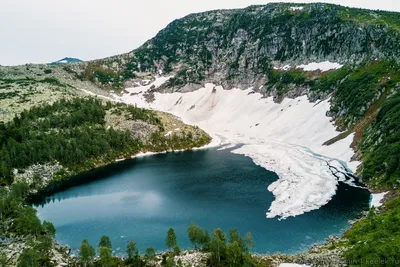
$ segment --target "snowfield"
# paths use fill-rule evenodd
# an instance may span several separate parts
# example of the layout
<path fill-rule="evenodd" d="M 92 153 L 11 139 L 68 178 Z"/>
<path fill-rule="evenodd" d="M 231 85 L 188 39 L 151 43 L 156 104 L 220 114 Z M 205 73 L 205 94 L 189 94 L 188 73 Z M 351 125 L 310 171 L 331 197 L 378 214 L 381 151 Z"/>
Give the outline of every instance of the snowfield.
<path fill-rule="evenodd" d="M 390 192 L 382 192 L 384 193 L 371 194 L 370 208 L 374 207 L 376 208 L 380 208 L 378 207 L 382 206 L 382 203 L 386 194 Z"/>
<path fill-rule="evenodd" d="M 317 62 L 310 63 L 306 65 L 300 65 L 295 68 L 302 69 L 305 71 L 315 71 L 319 70 L 323 72 L 330 70 L 334 70 L 342 67 L 344 66 L 337 63 L 334 63 L 327 61 L 323 62 L 315 63 Z"/>
<path fill-rule="evenodd" d="M 305 71 L 318 71 L 325 72 L 331 70 L 335 70 L 340 68 L 344 66 L 340 64 L 327 61 L 323 61 L 325 62 L 312 62 L 308 64 L 304 65 L 304 64 L 293 67 L 290 65 L 286 65 L 279 67 L 280 66 L 275 66 L 272 68 L 276 70 L 287 71 L 294 68 L 295 69 L 302 69 Z"/>
<path fill-rule="evenodd" d="M 113 95 L 119 101 L 143 107 L 171 113 L 181 118 L 186 123 L 198 126 L 207 132 L 214 138 L 211 147 L 220 144 L 230 145 L 237 144 L 244 144 L 232 152 L 248 156 L 257 164 L 278 174 L 279 179 L 267 188 L 276 196 L 269 209 L 267 217 L 285 218 L 302 214 L 319 208 L 328 203 L 335 193 L 338 185 L 338 179 L 332 173 L 329 166 L 335 167 L 338 173 L 344 172 L 348 169 L 355 171 L 360 162 L 349 162 L 354 153 L 350 146 L 354 136 L 352 135 L 330 146 L 321 146 L 324 142 L 338 135 L 330 118 L 325 115 L 330 106 L 328 100 L 315 103 L 309 102 L 306 96 L 299 97 L 295 99 L 284 99 L 281 104 L 274 103 L 272 98 L 263 98 L 261 94 L 254 92 L 251 88 L 246 90 L 235 89 L 225 90 L 220 86 L 209 84 L 202 88 L 193 92 L 164 94 L 156 93 L 154 102 L 148 104 L 143 96 L 154 84 L 157 88 L 166 81 L 169 77 L 159 77 L 155 81 L 144 86 L 126 89 L 127 93 L 120 97 Z"/>

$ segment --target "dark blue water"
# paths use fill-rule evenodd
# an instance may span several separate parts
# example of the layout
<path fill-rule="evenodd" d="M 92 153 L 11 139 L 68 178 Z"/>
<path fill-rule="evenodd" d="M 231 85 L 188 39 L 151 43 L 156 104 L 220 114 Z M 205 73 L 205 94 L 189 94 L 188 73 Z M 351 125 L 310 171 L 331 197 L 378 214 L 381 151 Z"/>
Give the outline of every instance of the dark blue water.
<path fill-rule="evenodd" d="M 348 220 L 357 217 L 360 212 L 368 208 L 369 192 L 342 184 L 339 188 L 336 196 L 324 207 L 297 217 L 284 220 L 266 219 L 266 213 L 274 197 L 266 188 L 278 178 L 275 174 L 255 165 L 249 158 L 231 153 L 227 150 L 221 151 L 211 149 L 188 152 L 170 153 L 135 159 L 111 165 L 80 177 L 85 183 L 56 193 L 45 198 L 38 208 L 39 218 L 53 222 L 57 230 L 57 239 L 62 245 L 69 244 L 74 249 L 78 249 L 82 239 L 87 238 L 95 247 L 103 234 L 110 236 L 116 253 L 123 253 L 128 240 L 134 239 L 142 252 L 150 246 L 159 251 L 165 250 L 165 236 L 169 227 L 173 227 L 176 231 L 180 248 L 191 248 L 185 231 L 191 220 L 210 231 L 218 227 L 228 232 L 230 228 L 238 228 L 243 235 L 248 231 L 252 233 L 257 244 L 256 251 L 260 253 L 295 253 L 306 249 L 315 242 L 321 242 L 332 234 L 341 234 L 348 226 Z"/>

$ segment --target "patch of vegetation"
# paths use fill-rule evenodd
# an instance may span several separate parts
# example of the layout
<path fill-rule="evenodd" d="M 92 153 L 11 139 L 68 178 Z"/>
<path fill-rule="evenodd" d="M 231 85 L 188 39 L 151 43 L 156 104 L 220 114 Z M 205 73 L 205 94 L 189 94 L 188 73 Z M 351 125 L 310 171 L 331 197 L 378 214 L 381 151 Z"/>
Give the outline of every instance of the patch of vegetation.
<path fill-rule="evenodd" d="M 44 220 L 43 224 L 37 216 L 36 210 L 30 206 L 24 204 L 24 200 L 27 196 L 29 191 L 29 186 L 24 183 L 15 183 L 9 188 L 0 188 L 0 217 L 1 221 L 0 226 L 0 236 L 3 238 L 10 238 L 11 234 L 15 234 L 18 236 L 26 236 L 26 242 L 30 244 L 30 248 L 26 249 L 20 254 L 18 266 L 53 266 L 51 262 L 51 250 L 53 247 L 54 239 L 56 230 L 53 224 Z M 10 266 L 6 259 L 4 259 L 4 266 Z"/>
<path fill-rule="evenodd" d="M 185 68 L 181 70 L 176 74 L 176 75 L 168 80 L 166 84 L 167 86 L 172 87 L 183 86 L 190 83 L 196 84 L 200 84 L 201 81 L 205 78 L 203 73 L 199 72 L 195 70 L 190 70 Z"/>
<path fill-rule="evenodd" d="M 136 107 L 137 106 L 125 106 L 125 110 L 127 114 L 126 117 L 129 120 L 139 120 L 150 123 L 151 124 L 159 126 L 161 131 L 163 130 L 163 126 L 161 121 L 158 117 L 157 115 L 154 111 Z"/>
<path fill-rule="evenodd" d="M 70 101 L 60 100 L 51 105 L 36 107 L 22 113 L 9 123 L 0 125 L 0 176 L 3 184 L 10 184 L 13 179 L 13 169 L 23 169 L 34 164 L 51 162 L 55 160 L 73 171 L 78 172 L 93 167 L 97 160 L 108 162 L 122 155 L 133 154 L 139 151 L 142 146 L 138 140 L 133 140 L 129 133 L 105 128 L 104 118 L 106 110 L 106 106 L 101 101 L 93 99 L 75 99 Z"/>
<path fill-rule="evenodd" d="M 307 73 L 300 69 L 291 69 L 287 71 L 273 70 L 269 70 L 268 75 L 269 80 L 267 84 L 266 91 L 270 93 L 272 89 L 275 89 L 277 93 L 279 99 L 285 96 L 285 94 L 289 91 L 291 86 L 295 85 L 296 86 L 311 86 L 314 82 L 307 74 Z"/>
<path fill-rule="evenodd" d="M 281 71 L 273 70 L 271 74 L 272 74 L 269 78 L 271 83 L 279 83 L 283 85 L 292 84 L 298 85 L 302 85 L 308 82 L 306 74 L 303 70 L 299 69 L 290 69 L 292 70 L 285 71 Z"/>
<path fill-rule="evenodd" d="M 203 146 L 211 141 L 211 138 L 207 135 L 202 135 L 199 137 L 194 138 L 193 134 L 192 132 L 172 133 L 167 139 L 163 132 L 159 131 L 152 134 L 150 142 L 147 146 L 149 151 L 156 151 L 158 152 L 170 150 L 174 150 L 189 149 L 195 147 L 199 147 Z"/>
<path fill-rule="evenodd" d="M 0 78 L 0 83 L 7 84 L 15 84 L 21 86 L 29 86 L 34 84 L 43 83 L 57 86 L 61 87 L 65 87 L 70 86 L 62 83 L 58 80 L 54 78 L 47 78 L 39 80 L 36 80 L 32 78 L 28 77 L 24 78 L 13 79 L 5 78 Z"/>
<path fill-rule="evenodd" d="M 387 211 L 377 215 L 374 208 L 370 209 L 368 216 L 354 225 L 345 235 L 349 242 L 350 249 L 344 254 L 349 265 L 350 266 L 398 266 L 400 259 L 400 198 L 397 198 L 386 204 Z"/>
<path fill-rule="evenodd" d="M 88 65 L 83 73 L 76 76 L 82 80 L 87 80 L 92 82 L 106 89 L 112 89 L 119 90 L 124 88 L 123 84 L 124 80 L 122 74 L 114 71 L 110 69 L 103 68 L 98 62 L 93 62 Z"/>
<path fill-rule="evenodd" d="M 363 162 L 362 174 L 363 180 L 367 183 L 378 188 L 398 188 L 400 185 L 400 95 L 397 94 L 386 101 L 383 105 L 375 120 L 367 130 L 365 135 L 361 142 L 360 148 L 363 153 L 364 163 Z"/>
<path fill-rule="evenodd" d="M 0 92 L 0 100 L 11 98 L 15 97 L 19 95 L 19 92 L 17 91 L 14 91 L 10 92 L 4 92 L 6 93 Z"/>
<path fill-rule="evenodd" d="M 325 72 L 320 75 L 311 88 L 311 91 L 320 92 L 333 92 L 335 88 L 336 89 L 337 85 L 341 83 L 351 71 L 350 67 L 349 66 L 345 66 L 337 70 Z"/>
<path fill-rule="evenodd" d="M 250 251 L 256 246 L 251 233 L 247 233 L 243 238 L 237 229 L 231 229 L 229 233 L 229 237 L 219 228 L 214 230 L 210 236 L 208 232 L 197 225 L 192 222 L 187 229 L 188 236 L 197 251 L 208 252 L 212 255 L 208 258 L 206 266 L 229 266 L 233 267 L 250 266 L 260 266 L 250 254 Z M 86 239 L 83 240 L 80 248 L 79 257 L 75 263 L 77 265 L 84 264 L 88 266 L 154 266 L 159 259 L 160 255 L 156 255 L 155 250 L 151 247 L 147 248 L 144 256 L 140 255 L 136 242 L 130 240 L 126 247 L 126 251 L 127 257 L 123 259 L 115 257 L 112 253 L 112 244 L 109 237 L 104 235 L 101 239 L 98 245 L 98 252 L 99 258 L 95 258 L 96 255 L 95 250 Z M 161 267 L 179 267 L 183 266 L 182 261 L 175 261 L 173 257 L 181 255 L 180 248 L 177 243 L 177 237 L 173 228 L 169 228 L 165 238 L 165 244 L 169 251 L 161 255 Z"/>
<path fill-rule="evenodd" d="M 13 169 L 24 169 L 35 164 L 44 164 L 56 161 L 69 170 L 69 174 L 62 174 L 56 179 L 61 179 L 66 176 L 78 173 L 112 161 L 118 158 L 130 156 L 141 151 L 164 151 L 174 149 L 187 149 L 205 145 L 210 141 L 210 137 L 205 134 L 194 135 L 191 131 L 165 136 L 163 123 L 154 111 L 121 104 L 104 103 L 94 98 L 78 98 L 71 100 L 60 100 L 51 105 L 44 105 L 24 111 L 10 122 L 0 124 L 0 184 L 11 184 L 14 178 Z M 148 145 L 134 138 L 132 132 L 106 128 L 105 118 L 106 112 L 110 109 L 124 115 L 126 120 L 142 121 L 157 126 L 160 131 L 149 137 L 151 141 Z"/>
<path fill-rule="evenodd" d="M 279 96 L 284 96 L 288 91 L 291 85 L 302 86 L 309 89 L 311 97 L 322 95 L 333 93 L 332 104 L 330 111 L 335 118 L 338 124 L 343 126 L 342 129 L 351 129 L 366 113 L 369 107 L 375 103 L 383 93 L 394 88 L 400 83 L 400 65 L 393 61 L 371 61 L 354 67 L 347 65 L 337 70 L 320 73 L 306 72 L 299 69 L 292 69 L 287 71 L 273 70 L 269 71 L 269 81 L 267 85 L 267 93 L 274 87 L 277 91 Z"/>
<path fill-rule="evenodd" d="M 398 30 L 400 27 L 400 20 L 399 16 L 397 12 L 383 11 L 375 11 L 365 9 L 355 8 L 341 7 L 337 7 L 340 11 L 340 17 L 344 20 L 348 20 L 355 21 L 362 25 L 373 24 L 383 25 L 387 25 Z"/>
<path fill-rule="evenodd" d="M 370 105 L 377 101 L 380 95 L 384 93 L 388 89 L 393 88 L 400 80 L 399 72 L 400 68 L 394 61 L 380 61 L 376 62 L 366 63 L 361 66 L 351 70 L 344 80 L 338 80 L 335 92 L 334 91 L 331 111 L 335 114 L 342 113 L 338 121 L 351 126 L 363 116 Z"/>

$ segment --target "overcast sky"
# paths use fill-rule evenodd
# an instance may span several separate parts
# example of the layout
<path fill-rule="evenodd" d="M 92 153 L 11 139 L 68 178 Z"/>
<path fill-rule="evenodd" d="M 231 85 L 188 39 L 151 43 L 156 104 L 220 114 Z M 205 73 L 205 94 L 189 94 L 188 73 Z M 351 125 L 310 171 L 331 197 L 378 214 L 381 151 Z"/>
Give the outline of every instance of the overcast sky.
<path fill-rule="evenodd" d="M 243 0 L 121 0 L 0 0 L 0 65 L 15 65 L 29 63 L 45 63 L 55 61 L 67 56 L 88 60 L 105 57 L 130 51 L 152 37 L 174 19 L 179 18 L 191 13 L 215 9 L 221 9 L 240 8 L 256 4 L 264 4 L 277 1 Z M 386 10 L 400 11 L 400 0 L 326 0 L 325 2 L 357 7 Z M 283 0 L 279 2 L 319 2 L 324 1 L 298 1 L 294 0 L 288 1 Z"/>

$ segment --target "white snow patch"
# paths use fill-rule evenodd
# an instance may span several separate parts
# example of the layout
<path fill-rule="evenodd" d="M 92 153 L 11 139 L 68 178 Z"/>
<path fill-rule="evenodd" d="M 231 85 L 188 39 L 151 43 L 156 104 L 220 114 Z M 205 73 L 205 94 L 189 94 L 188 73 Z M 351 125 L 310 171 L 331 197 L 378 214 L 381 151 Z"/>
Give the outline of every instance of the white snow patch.
<path fill-rule="evenodd" d="M 337 178 L 331 173 L 328 163 L 332 163 L 337 167 L 344 162 L 350 170 L 355 171 L 359 162 L 349 164 L 354 153 L 350 146 L 353 139 L 353 134 L 329 146 L 321 146 L 324 142 L 338 135 L 335 127 L 326 113 L 330 108 L 329 100 L 322 101 L 317 104 L 309 102 L 306 96 L 299 97 L 295 99 L 285 99 L 279 104 L 274 102 L 272 97 L 266 98 L 250 89 L 244 90 L 237 89 L 225 90 L 220 86 L 212 84 L 207 84 L 202 88 L 193 92 L 183 93 L 178 92 L 166 94 L 154 93 L 155 100 L 151 103 L 146 102 L 143 95 L 153 84 L 158 87 L 170 77 L 159 77 L 148 85 L 127 89 L 128 93 L 119 98 L 120 101 L 139 106 L 171 113 L 182 118 L 183 122 L 198 126 L 210 134 L 214 140 L 206 148 L 223 144 L 243 144 L 232 152 L 249 156 L 257 164 L 276 173 L 280 178 L 267 188 L 276 196 L 267 215 L 271 218 L 276 216 L 283 218 L 299 215 L 318 208 L 328 203 L 335 193 L 338 183 Z"/>
<path fill-rule="evenodd" d="M 165 152 L 144 152 L 146 153 L 141 152 L 131 157 L 132 158 L 137 158 L 141 157 L 150 156 L 158 154 L 167 153 Z"/>
<path fill-rule="evenodd" d="M 221 146 L 218 150 L 220 151 L 229 149 L 233 148 L 237 146 L 237 144 L 231 144 L 229 143 L 225 144 L 221 143 L 220 147 Z"/>
<path fill-rule="evenodd" d="M 337 63 L 333 63 L 328 61 L 326 61 L 317 63 L 316 62 L 310 63 L 306 65 L 300 65 L 295 68 L 302 69 L 305 71 L 315 71 L 319 70 L 323 72 L 330 70 L 337 69 L 338 69 L 344 66 Z"/>
<path fill-rule="evenodd" d="M 249 145 L 245 145 L 238 149 L 233 151 L 233 153 L 243 154 L 252 158 L 255 163 L 265 168 L 278 174 L 279 178 L 276 182 L 272 183 L 267 189 L 275 195 L 275 199 L 272 203 L 267 214 L 268 218 L 280 217 L 285 218 L 298 215 L 318 208 L 328 203 L 335 193 L 338 182 L 332 174 L 325 161 L 316 159 L 313 155 L 299 146 L 282 143 L 278 143 L 268 142 L 268 143 Z"/>
<path fill-rule="evenodd" d="M 381 206 L 382 206 L 383 203 L 382 202 L 385 196 L 388 192 L 382 192 L 384 193 L 371 194 L 371 199 L 370 208 L 374 207 L 377 208 Z"/>
<path fill-rule="evenodd" d="M 281 67 L 274 66 L 273 69 L 278 70 L 282 70 L 286 71 L 290 69 L 292 67 L 289 65 L 285 65 Z"/>
<path fill-rule="evenodd" d="M 290 7 L 290 10 L 293 11 L 300 11 L 304 9 L 304 7 Z"/>

